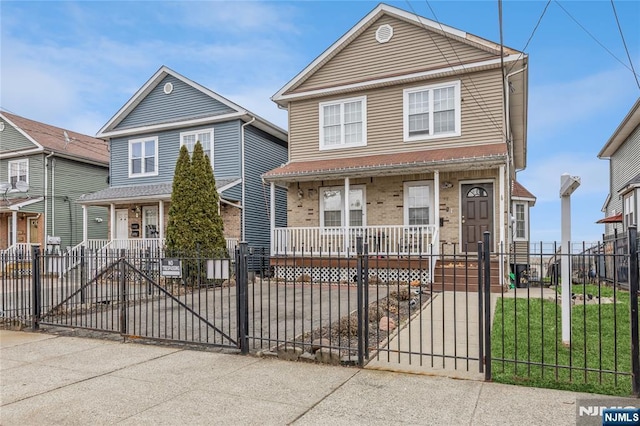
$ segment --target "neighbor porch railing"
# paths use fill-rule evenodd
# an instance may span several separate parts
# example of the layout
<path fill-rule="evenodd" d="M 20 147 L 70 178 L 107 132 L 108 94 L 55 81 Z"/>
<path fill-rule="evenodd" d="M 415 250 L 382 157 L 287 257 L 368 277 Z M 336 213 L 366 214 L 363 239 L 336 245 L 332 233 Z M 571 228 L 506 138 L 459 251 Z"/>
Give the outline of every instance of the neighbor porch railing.
<path fill-rule="evenodd" d="M 437 247 L 438 241 L 438 228 L 434 225 L 407 226 L 399 225 L 388 225 L 386 226 L 370 226 L 349 228 L 335 227 L 298 227 L 278 228 L 272 229 L 271 250 L 272 255 L 298 254 L 321 255 L 332 255 L 341 254 L 352 256 L 356 254 L 356 238 L 361 236 L 368 245 L 369 254 L 382 253 L 389 255 L 408 255 L 433 254 L 432 247 Z"/>

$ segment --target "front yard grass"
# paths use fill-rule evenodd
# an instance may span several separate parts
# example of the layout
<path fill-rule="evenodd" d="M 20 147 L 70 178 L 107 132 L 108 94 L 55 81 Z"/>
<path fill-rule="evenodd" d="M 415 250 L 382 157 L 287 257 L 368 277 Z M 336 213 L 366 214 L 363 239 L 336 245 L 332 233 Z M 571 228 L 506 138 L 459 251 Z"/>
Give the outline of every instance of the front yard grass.
<path fill-rule="evenodd" d="M 615 290 L 616 303 L 588 304 L 579 301 L 572 307 L 572 322 L 571 343 L 568 347 L 562 344 L 561 311 L 560 296 L 557 302 L 538 299 L 523 299 L 501 298 L 497 301 L 492 332 L 492 376 L 494 381 L 498 382 L 575 391 L 624 396 L 629 396 L 632 392 L 630 373 L 631 369 L 630 328 L 630 305 L 628 292 Z M 598 287 L 594 285 L 573 285 L 573 294 L 585 294 L 598 295 Z M 614 288 L 601 286 L 599 296 L 614 298 Z"/>

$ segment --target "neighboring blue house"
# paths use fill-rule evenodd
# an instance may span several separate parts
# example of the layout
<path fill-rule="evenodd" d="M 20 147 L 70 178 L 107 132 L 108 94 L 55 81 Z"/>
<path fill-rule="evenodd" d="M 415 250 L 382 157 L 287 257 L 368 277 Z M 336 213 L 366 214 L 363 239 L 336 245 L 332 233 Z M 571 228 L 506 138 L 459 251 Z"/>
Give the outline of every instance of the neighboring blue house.
<path fill-rule="evenodd" d="M 181 145 L 186 145 L 191 153 L 196 141 L 200 141 L 211 161 L 221 202 L 220 208 L 227 244 L 230 249 L 240 240 L 245 240 L 253 247 L 269 247 L 271 191 L 261 180 L 261 175 L 267 171 L 286 163 L 288 155 L 287 132 L 275 125 L 163 65 L 99 131 L 97 137 L 106 139 L 110 146 L 110 188 L 82 196 L 79 202 L 88 206 L 103 206 L 109 209 L 109 241 L 85 241 L 89 247 L 98 248 L 104 247 L 137 249 L 163 246 L 171 196 L 174 171 Z M 286 226 L 286 188 L 276 188 L 273 203 L 280 212 L 275 216 Z"/>

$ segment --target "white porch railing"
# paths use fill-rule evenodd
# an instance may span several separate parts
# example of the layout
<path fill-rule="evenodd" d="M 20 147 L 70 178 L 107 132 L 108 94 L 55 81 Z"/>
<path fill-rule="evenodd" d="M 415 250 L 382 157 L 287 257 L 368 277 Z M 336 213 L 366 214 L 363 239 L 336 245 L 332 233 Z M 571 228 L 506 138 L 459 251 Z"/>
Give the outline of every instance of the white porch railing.
<path fill-rule="evenodd" d="M 10 255 L 14 256 L 18 255 L 22 257 L 31 258 L 32 246 L 40 246 L 40 244 L 26 243 L 17 243 L 3 250 L 0 250 L 0 254 L 6 255 Z"/>
<path fill-rule="evenodd" d="M 368 243 L 368 250 L 370 254 L 393 255 L 408 255 L 431 254 L 436 251 L 438 240 L 438 228 L 434 225 L 406 226 L 390 226 L 371 226 L 352 228 L 291 227 L 287 228 L 276 228 L 272 230 L 271 249 L 272 255 L 291 255 L 295 254 L 319 256 L 324 255 L 356 255 L 356 237 L 363 237 L 363 242 Z"/>

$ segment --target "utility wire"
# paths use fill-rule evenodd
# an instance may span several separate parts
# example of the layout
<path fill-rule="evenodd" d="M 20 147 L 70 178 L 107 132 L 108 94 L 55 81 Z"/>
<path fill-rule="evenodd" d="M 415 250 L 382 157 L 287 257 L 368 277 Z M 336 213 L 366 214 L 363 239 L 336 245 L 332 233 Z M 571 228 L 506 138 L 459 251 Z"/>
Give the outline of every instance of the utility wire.
<path fill-rule="evenodd" d="M 409 0 L 406 0 L 408 5 L 414 15 L 423 27 L 433 43 L 449 67 L 453 67 L 447 57 L 441 49 L 438 43 L 434 40 L 430 30 L 426 29 L 426 25 L 422 24 L 422 17 L 418 15 Z M 497 124 L 494 117 L 489 113 L 485 109 L 474 95 L 470 88 L 467 88 L 469 94 L 476 104 L 486 116 L 487 119 L 504 135 L 503 129 Z M 465 67 L 462 63 L 451 43 L 451 41 L 445 34 L 445 37 L 457 58 L 462 69 L 466 71 Z M 442 32 L 446 34 L 433 9 L 427 0 L 426 0 L 427 4 L 431 10 Z M 468 75 L 466 76 L 471 83 L 475 90 L 479 92 L 473 81 L 472 76 Z M 461 72 L 456 72 L 457 76 Z"/>
<path fill-rule="evenodd" d="M 532 32 L 527 41 L 518 58 L 518 61 L 523 55 L 534 36 L 547 10 L 552 0 L 548 0 Z M 512 64 L 512 65 L 506 74 L 510 74 L 513 69 L 517 63 L 517 61 Z"/>
<path fill-rule="evenodd" d="M 597 43 L 611 55 L 615 59 L 627 69 L 635 74 L 635 72 L 628 66 L 616 56 L 594 36 L 567 11 L 558 0 L 555 0 L 555 2 L 580 28 L 584 31 Z"/>
<path fill-rule="evenodd" d="M 614 2 L 615 1 L 611 0 L 611 3 L 614 14 L 616 21 L 621 37 L 631 68 L 637 85 L 640 90 L 640 83 L 638 79 L 638 75 L 636 74 L 630 54 L 626 43 L 620 23 L 618 17 Z"/>

